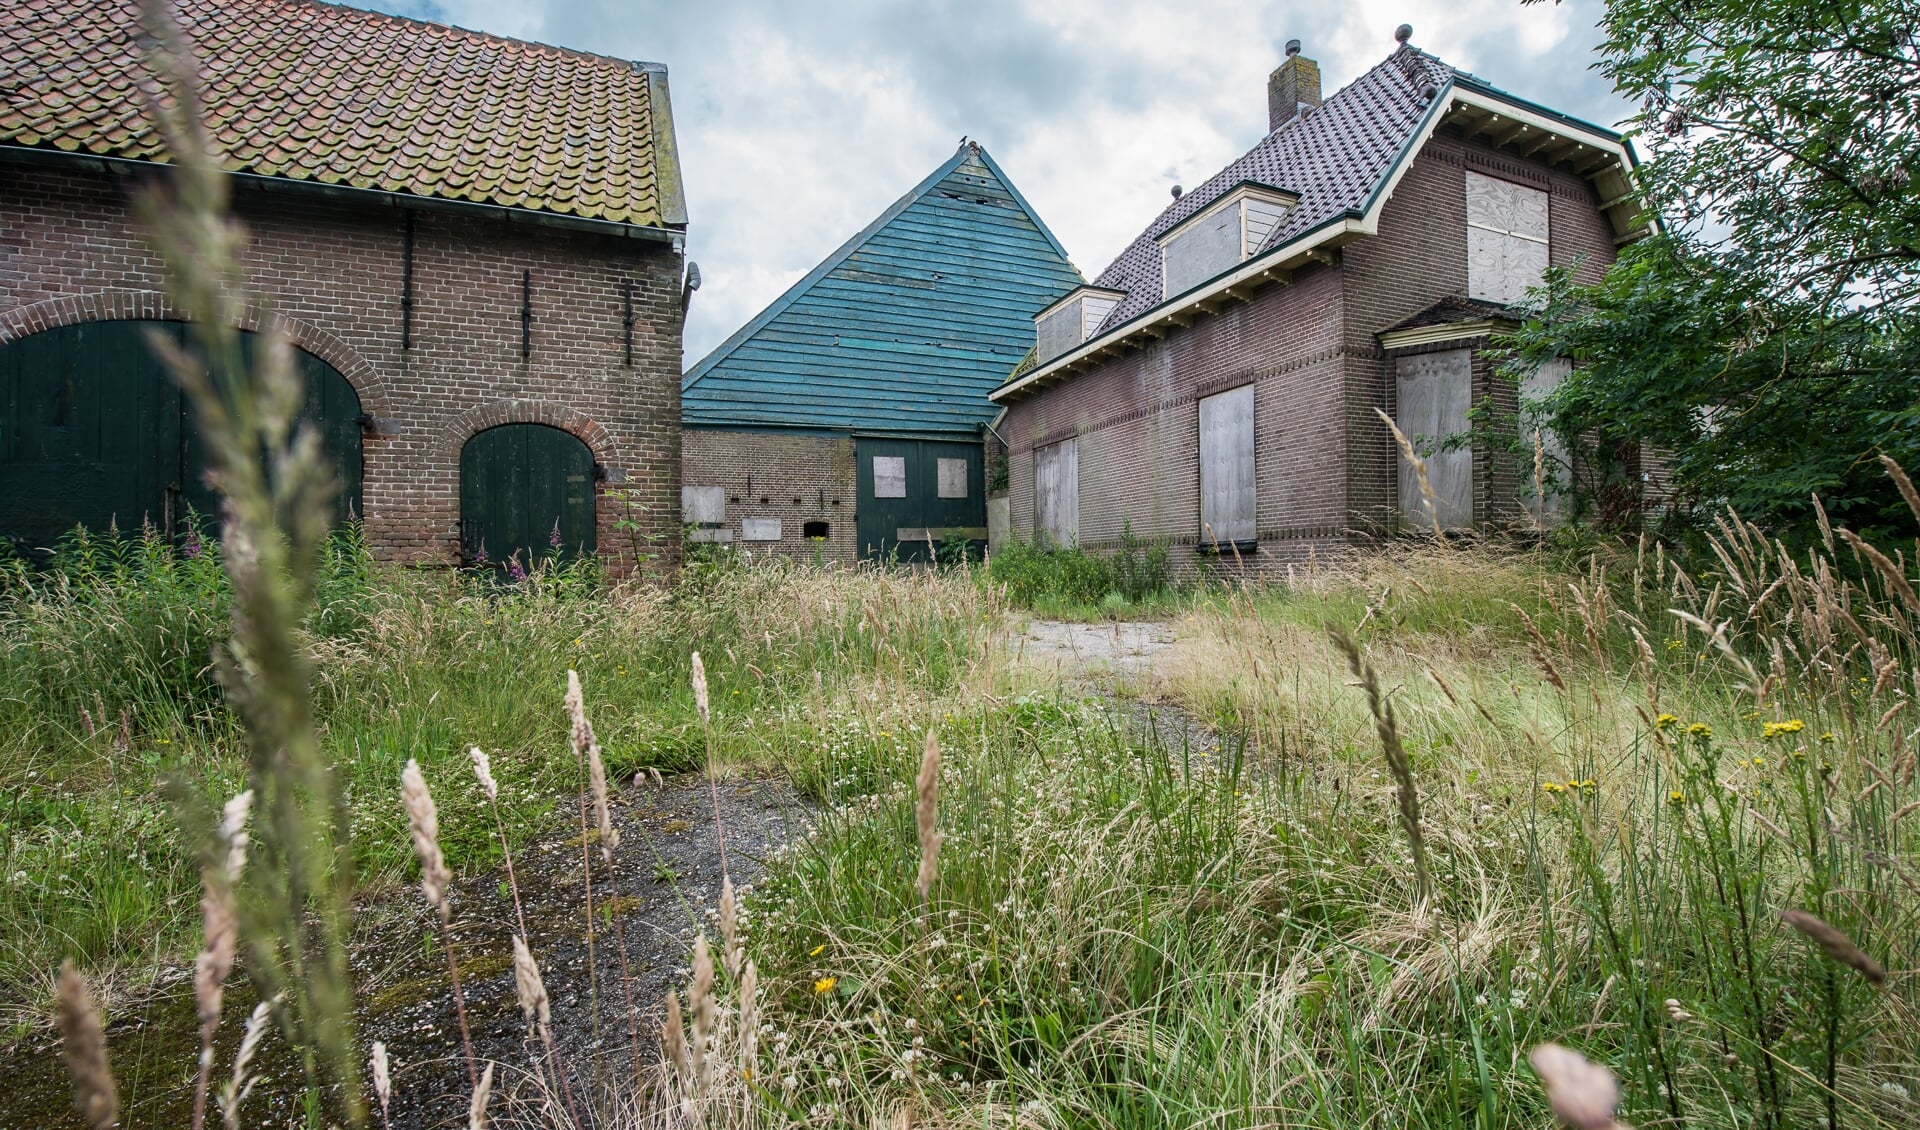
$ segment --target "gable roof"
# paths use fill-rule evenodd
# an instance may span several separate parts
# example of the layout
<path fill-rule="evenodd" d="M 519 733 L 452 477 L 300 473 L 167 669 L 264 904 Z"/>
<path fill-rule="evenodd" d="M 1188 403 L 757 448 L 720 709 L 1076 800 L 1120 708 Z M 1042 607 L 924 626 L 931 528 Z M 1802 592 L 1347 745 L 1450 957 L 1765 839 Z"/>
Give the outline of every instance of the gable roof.
<path fill-rule="evenodd" d="M 647 227 L 684 227 L 686 216 L 663 68 L 308 0 L 175 0 L 175 13 L 201 64 L 207 125 L 235 173 L 499 206 Z M 140 161 L 164 161 L 164 146 L 147 113 L 140 87 L 147 74 L 140 44 L 139 0 L 7 0 L 0 13 L 0 146 Z"/>
<path fill-rule="evenodd" d="M 1404 42 L 1390 56 L 1318 105 L 1285 123 L 1203 185 L 1174 201 L 1096 278 L 1094 285 L 1127 293 L 1083 344 L 1040 365 L 1014 372 L 990 397 L 1001 404 L 1094 363 L 1126 337 L 1170 324 L 1185 325 L 1192 309 L 1212 314 L 1223 304 L 1356 238 L 1377 234 L 1381 210 L 1416 154 L 1443 122 L 1458 122 L 1468 136 L 1500 126 L 1495 149 L 1515 141 L 1538 150 L 1533 138 L 1548 138 L 1545 159 L 1568 164 L 1597 185 L 1605 210 L 1623 241 L 1644 230 L 1628 178 L 1635 154 L 1620 134 L 1513 96 Z M 1298 195 L 1299 203 L 1245 261 L 1177 295 L 1163 295 L 1160 237 L 1246 181 L 1264 184 Z"/>
<path fill-rule="evenodd" d="M 1033 345 L 1032 313 L 1084 282 L 1063 248 L 983 147 L 969 143 L 686 373 L 682 389 L 683 424 L 711 428 L 789 428 L 910 434 L 973 432 L 998 411 L 985 397 Z"/>
<path fill-rule="evenodd" d="M 1203 184 L 1172 202 L 1096 280 L 1094 284 L 1128 292 L 1101 327 L 1119 325 L 1172 296 L 1163 295 L 1159 238 L 1242 183 L 1253 181 L 1297 194 L 1300 202 L 1271 234 L 1262 249 L 1279 245 L 1333 218 L 1364 209 L 1411 138 L 1441 86 L 1454 76 L 1453 69 L 1410 45 L 1404 47 L 1325 100 L 1318 108 L 1285 124 Z"/>

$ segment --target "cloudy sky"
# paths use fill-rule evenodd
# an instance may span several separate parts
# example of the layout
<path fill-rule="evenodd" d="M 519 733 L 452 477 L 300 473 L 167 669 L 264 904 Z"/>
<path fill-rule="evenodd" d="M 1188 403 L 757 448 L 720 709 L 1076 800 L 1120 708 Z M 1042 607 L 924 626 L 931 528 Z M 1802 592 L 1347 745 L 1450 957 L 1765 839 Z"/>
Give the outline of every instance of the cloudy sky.
<path fill-rule="evenodd" d="M 350 0 L 368 7 L 619 57 L 667 63 L 691 220 L 688 252 L 704 274 L 686 331 L 686 363 L 695 362 L 945 159 L 966 135 L 989 150 L 1091 279 L 1163 208 L 1173 184 L 1196 185 L 1257 142 L 1266 131 L 1265 81 L 1293 37 L 1320 63 L 1329 94 L 1391 52 L 1396 24 L 1412 23 L 1416 45 L 1509 91 L 1607 125 L 1628 111 L 1591 69 L 1598 0 L 1522 5 L 1516 0 L 935 0 Z"/>

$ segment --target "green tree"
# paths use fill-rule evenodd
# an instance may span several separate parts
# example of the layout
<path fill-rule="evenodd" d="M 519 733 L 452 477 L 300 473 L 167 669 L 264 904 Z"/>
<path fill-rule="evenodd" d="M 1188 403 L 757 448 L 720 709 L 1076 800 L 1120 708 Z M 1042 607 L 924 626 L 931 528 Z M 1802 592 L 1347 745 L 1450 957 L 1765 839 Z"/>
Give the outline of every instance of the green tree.
<path fill-rule="evenodd" d="M 1517 375 L 1554 356 L 1573 358 L 1578 367 L 1545 404 L 1548 421 L 1583 454 L 1588 513 L 1598 484 L 1623 485 L 1622 455 L 1640 443 L 1657 452 L 1671 478 L 1670 516 L 1682 524 L 1702 509 L 1730 503 L 1752 518 L 1809 532 L 1815 491 L 1836 521 L 1884 534 L 1912 532 L 1913 520 L 1876 463 L 1881 452 L 1912 466 L 1920 455 L 1920 346 L 1913 331 L 1920 292 L 1920 189 L 1912 174 L 1920 147 L 1920 5 L 1910 0 L 1609 0 L 1598 67 L 1639 108 L 1629 133 L 1646 158 L 1636 175 L 1650 213 L 1661 219 L 1656 234 L 1626 249 L 1599 285 L 1577 286 L 1566 271 L 1550 273 L 1534 314 L 1514 337 L 1508 369 Z"/>

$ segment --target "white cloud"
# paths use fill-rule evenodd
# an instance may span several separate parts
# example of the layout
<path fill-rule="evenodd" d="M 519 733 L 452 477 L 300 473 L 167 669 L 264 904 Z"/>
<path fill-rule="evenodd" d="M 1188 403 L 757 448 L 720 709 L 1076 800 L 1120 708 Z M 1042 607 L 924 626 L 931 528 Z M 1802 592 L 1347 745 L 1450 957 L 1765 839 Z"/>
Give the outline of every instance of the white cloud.
<path fill-rule="evenodd" d="M 1196 185 L 1260 139 L 1266 129 L 1265 80 L 1291 37 L 1320 62 L 1328 93 L 1390 53 L 1396 24 L 1413 23 L 1416 44 L 1493 84 L 1576 115 L 1611 124 L 1626 111 L 1589 67 L 1598 0 L 1524 6 L 1509 0 L 1352 0 L 1337 7 L 1294 0 L 1191 0 L 1178 6 L 1149 0 L 851 0 L 798 4 L 777 0 L 358 0 L 370 5 L 491 32 L 668 65 L 691 221 L 689 249 L 704 275 L 686 330 L 687 362 L 697 360 L 950 155 L 963 133 L 987 146 L 1089 278 L 1098 273 L 1166 204 L 1172 184 Z"/>

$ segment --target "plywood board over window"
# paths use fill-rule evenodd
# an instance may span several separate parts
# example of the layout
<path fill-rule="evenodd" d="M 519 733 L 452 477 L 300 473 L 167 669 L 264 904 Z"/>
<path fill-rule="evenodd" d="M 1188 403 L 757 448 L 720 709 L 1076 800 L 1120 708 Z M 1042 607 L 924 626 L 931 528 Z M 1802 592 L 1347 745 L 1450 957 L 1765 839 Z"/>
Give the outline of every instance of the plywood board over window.
<path fill-rule="evenodd" d="M 1200 537 L 1202 545 L 1251 542 L 1257 537 L 1257 505 L 1254 438 L 1254 386 L 1247 385 L 1199 400 L 1199 425 Z"/>
<path fill-rule="evenodd" d="M 1472 398 L 1472 350 L 1459 349 L 1398 358 L 1397 367 L 1397 424 L 1425 457 L 1427 477 L 1439 523 L 1446 530 L 1472 526 L 1472 454 L 1471 449 L 1437 450 L 1447 438 L 1468 432 L 1467 414 Z M 1399 476 L 1400 509 L 1407 523 L 1430 528 L 1433 522 L 1415 467 L 1402 457 Z"/>
<path fill-rule="evenodd" d="M 901 456 L 873 456 L 872 463 L 875 498 L 907 498 L 907 482 L 906 459 Z"/>
<path fill-rule="evenodd" d="M 944 499 L 962 499 L 968 497 L 969 460 L 962 458 L 943 458 L 937 458 L 937 497 Z"/>
<path fill-rule="evenodd" d="M 1078 476 L 1077 439 L 1067 439 L 1034 451 L 1035 511 L 1035 530 L 1055 545 L 1066 546 L 1077 544 L 1078 501 Z"/>
<path fill-rule="evenodd" d="M 1465 173 L 1468 226 L 1469 296 L 1475 299 L 1511 304 L 1524 300 L 1528 288 L 1541 284 L 1549 259 L 1548 192 L 1475 172 Z"/>

